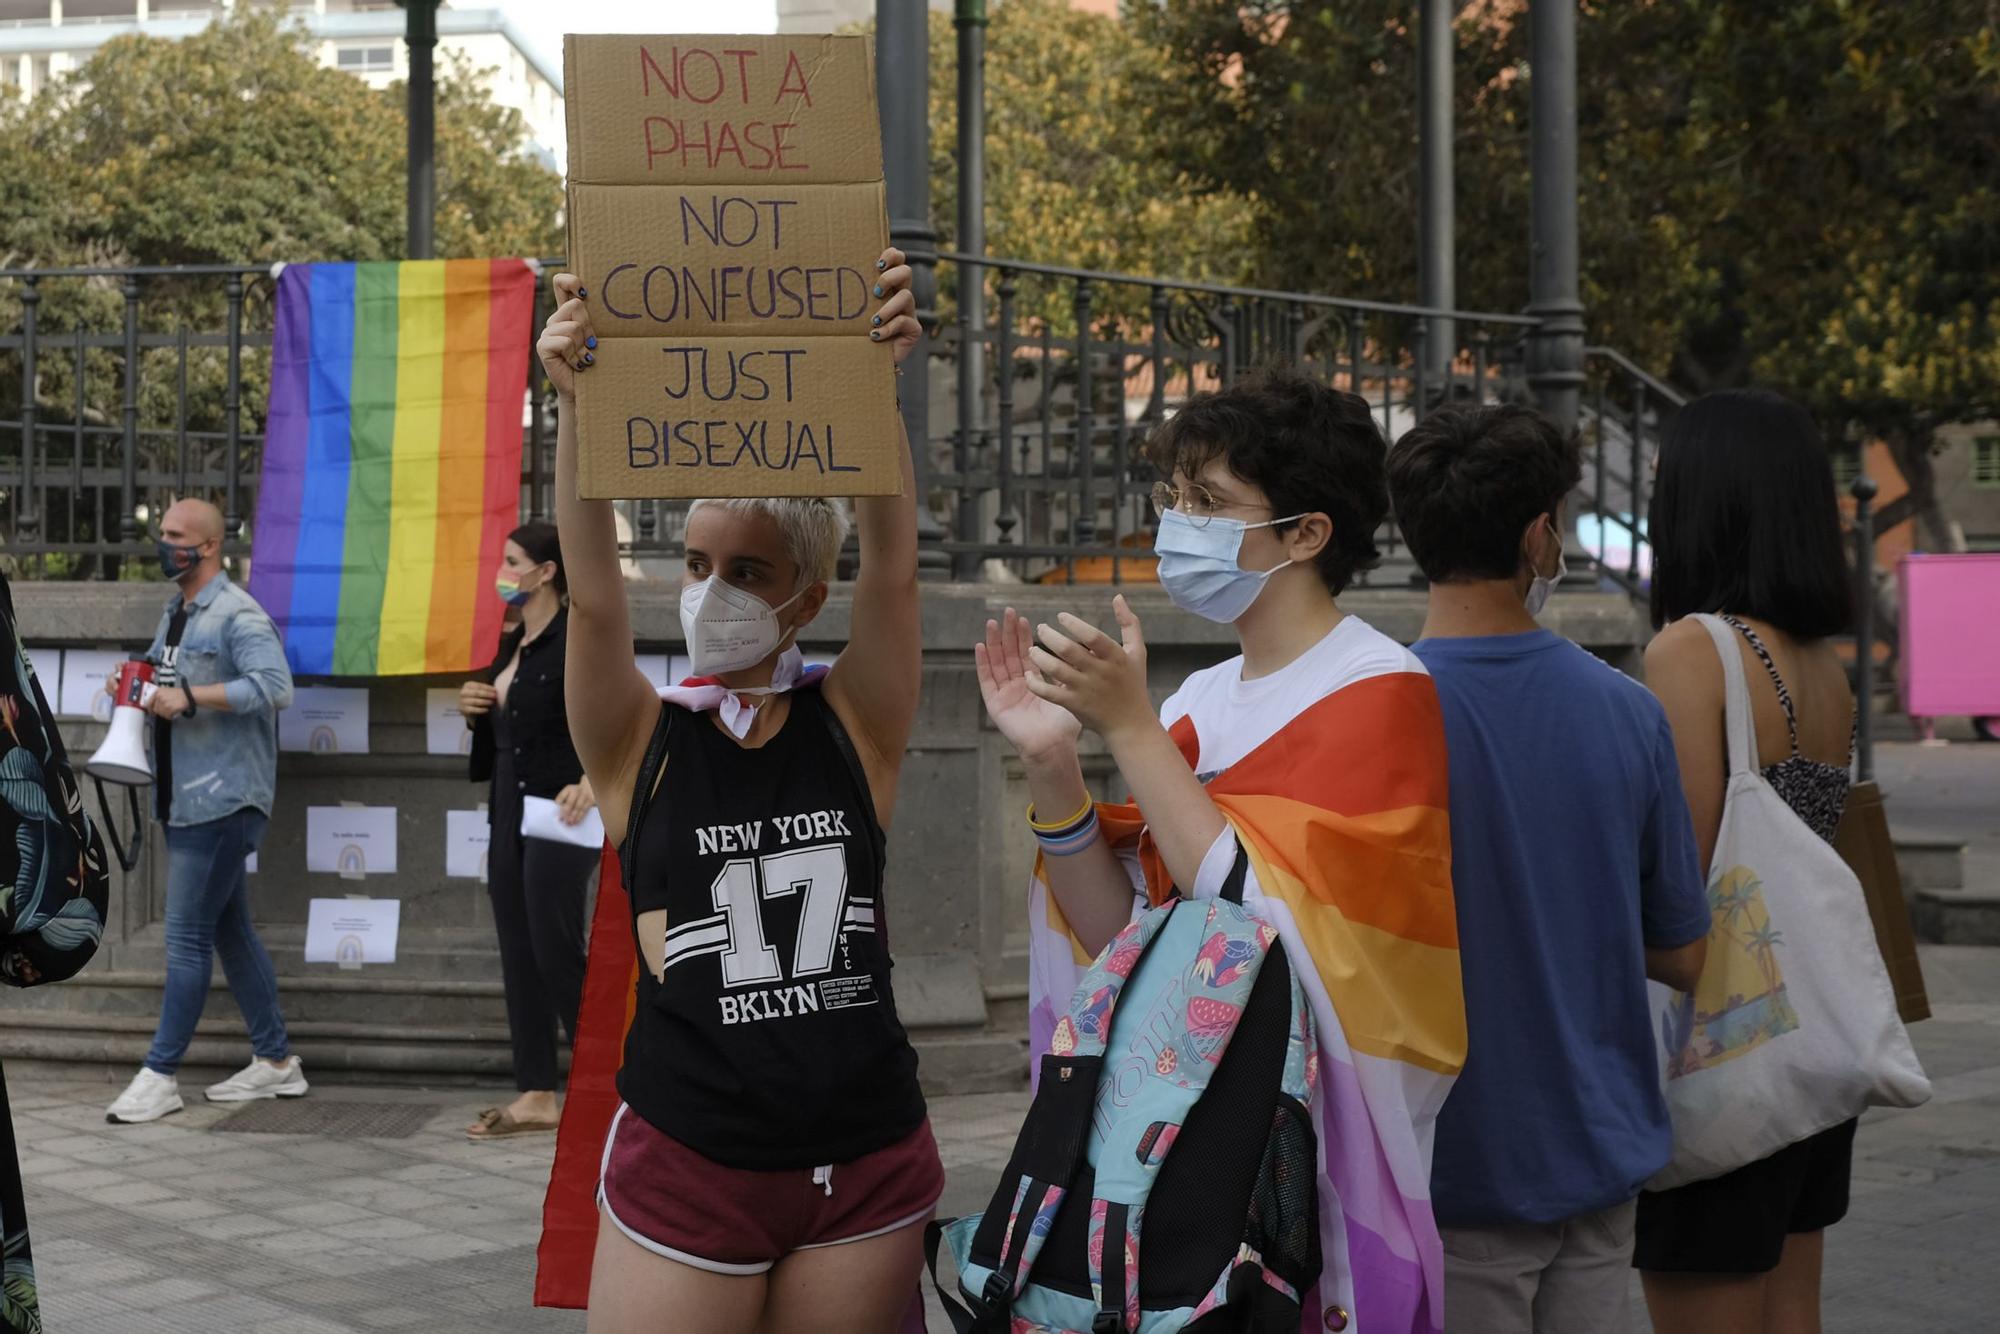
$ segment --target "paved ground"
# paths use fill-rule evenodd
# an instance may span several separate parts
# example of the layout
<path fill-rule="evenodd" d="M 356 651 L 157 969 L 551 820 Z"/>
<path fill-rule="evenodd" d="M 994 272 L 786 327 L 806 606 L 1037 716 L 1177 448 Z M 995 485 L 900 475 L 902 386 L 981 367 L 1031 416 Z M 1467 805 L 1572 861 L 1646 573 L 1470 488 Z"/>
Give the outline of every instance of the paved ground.
<path fill-rule="evenodd" d="M 110 1073 L 16 1071 L 9 1074 L 48 1325 L 53 1334 L 314 1334 L 409 1329 L 435 1334 L 582 1330 L 581 1317 L 530 1306 L 538 1212 L 551 1142 L 469 1145 L 457 1131 L 491 1096 L 480 1090 L 321 1086 L 311 1102 L 371 1105 L 370 1119 L 407 1115 L 415 1130 L 400 1139 L 236 1133 L 223 1127 L 230 1110 L 201 1106 L 151 1127 L 108 1127 L 101 1110 L 117 1090 Z M 2000 1298 L 2000 948 L 1927 947 L 1924 957 L 1938 1016 L 1913 1030 L 1938 1092 L 1925 1109 L 1872 1115 L 1859 1136 L 1853 1214 L 1830 1234 L 1826 1328 L 1832 1332 L 1987 1329 Z M 947 1211 L 980 1207 L 1004 1161 L 1026 1100 L 1021 1094 L 936 1099 L 933 1110 L 951 1181 Z"/>
<path fill-rule="evenodd" d="M 1983 892 L 2000 891 L 2000 744 L 1956 740 L 1945 746 L 1926 746 L 1910 742 L 1879 743 L 1875 750 L 1876 775 L 1884 793 L 1892 829 L 1896 834 L 1955 839 L 1966 844 L 1966 888 Z M 1970 728 L 1951 728 L 1951 735 L 1970 737 Z"/>
<path fill-rule="evenodd" d="M 552 1141 L 473 1146 L 458 1131 L 494 1094 L 478 1089 L 322 1085 L 307 1102 L 325 1114 L 349 1111 L 379 1133 L 389 1118 L 406 1118 L 397 1138 L 245 1133 L 224 1128 L 230 1109 L 201 1106 L 151 1127 L 107 1127 L 101 1111 L 130 1073 L 70 1069 L 8 1071 L 48 1328 L 55 1334 L 338 1334 L 342 1331 L 581 1331 L 580 1315 L 532 1309 L 533 1250 Z M 1933 1102 L 1917 1111 L 1872 1114 L 1858 1138 L 1852 1214 L 1829 1235 L 1825 1326 L 1831 1333 L 1991 1329 L 2000 1300 L 2000 949 L 1930 946 L 1923 955 L 1936 1015 L 1912 1031 L 1937 1088 Z M 1967 839 L 1969 882 L 2000 886 L 2000 746 L 1883 744 L 1877 762 L 1897 829 Z M 1022 1094 L 935 1099 L 932 1110 L 949 1174 L 946 1213 L 981 1208 L 1005 1159 L 1027 1101 Z"/>

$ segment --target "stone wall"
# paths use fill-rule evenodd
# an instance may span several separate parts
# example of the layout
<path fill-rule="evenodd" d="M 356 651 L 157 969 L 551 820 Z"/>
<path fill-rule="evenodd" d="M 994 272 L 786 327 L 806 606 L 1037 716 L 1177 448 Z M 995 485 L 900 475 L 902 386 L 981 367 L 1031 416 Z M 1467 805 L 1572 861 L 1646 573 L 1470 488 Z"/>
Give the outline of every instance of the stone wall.
<path fill-rule="evenodd" d="M 370 754 L 281 756 L 277 804 L 250 889 L 298 1046 L 315 1068 L 490 1077 L 506 1073 L 508 1061 L 490 909 L 482 883 L 443 875 L 444 811 L 477 807 L 484 790 L 467 781 L 463 759 L 425 754 L 424 690 L 459 678 L 418 677 L 370 680 Z M 891 837 L 889 901 L 900 1007 L 924 1048 L 926 1082 L 936 1088 L 971 1089 L 1015 1082 L 1021 1075 L 1020 1002 L 1025 993 L 1025 892 L 1033 845 L 1022 827 L 1025 787 L 1005 743 L 985 724 L 969 652 L 986 619 L 1011 603 L 1038 620 L 1067 609 L 1110 625 L 1109 588 L 941 584 L 924 586 L 924 691 Z M 163 843 L 153 830 L 136 872 L 117 878 L 104 949 L 77 981 L 20 993 L 0 1015 L 0 1055 L 138 1063 L 154 1025 L 163 965 Z M 31 645 L 144 650 L 168 591 L 160 584 L 19 583 L 13 588 L 23 634 Z M 305 808 L 345 800 L 399 809 L 399 871 L 361 884 L 305 870 Z M 302 962 L 307 900 L 356 892 L 403 900 L 399 960 L 356 973 Z M 1146 626 L 1156 698 L 1234 649 L 1230 631 L 1175 611 L 1153 587 L 1128 594 Z M 1566 591 L 1551 604 L 1551 626 L 1629 670 L 1645 635 L 1641 618 L 1621 595 Z M 641 652 L 673 652 L 680 646 L 674 586 L 658 581 L 632 584 L 633 625 Z M 190 1060 L 206 1064 L 240 1064 L 246 1043 L 218 969 L 206 1018 Z M 1343 601 L 1349 610 L 1406 641 L 1422 626 L 1421 594 L 1367 590 Z M 803 646 L 834 651 L 849 633 L 849 591 L 839 586 Z M 66 719 L 64 737 L 78 763 L 98 745 L 101 725 Z M 1086 754 L 1094 782 L 1113 782 L 1105 756 Z"/>

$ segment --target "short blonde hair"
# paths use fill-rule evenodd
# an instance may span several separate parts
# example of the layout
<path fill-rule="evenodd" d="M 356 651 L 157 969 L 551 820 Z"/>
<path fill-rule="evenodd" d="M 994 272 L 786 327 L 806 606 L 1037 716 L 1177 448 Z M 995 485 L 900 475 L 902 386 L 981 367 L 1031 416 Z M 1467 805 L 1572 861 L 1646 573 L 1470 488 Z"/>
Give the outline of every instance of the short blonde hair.
<path fill-rule="evenodd" d="M 736 516 L 763 515 L 772 519 L 780 530 L 787 554 L 800 569 L 801 585 L 834 578 L 839 553 L 851 526 L 846 502 L 832 498 L 813 497 L 803 498 L 698 499 L 689 506 L 689 520 L 702 507 L 716 507 Z"/>

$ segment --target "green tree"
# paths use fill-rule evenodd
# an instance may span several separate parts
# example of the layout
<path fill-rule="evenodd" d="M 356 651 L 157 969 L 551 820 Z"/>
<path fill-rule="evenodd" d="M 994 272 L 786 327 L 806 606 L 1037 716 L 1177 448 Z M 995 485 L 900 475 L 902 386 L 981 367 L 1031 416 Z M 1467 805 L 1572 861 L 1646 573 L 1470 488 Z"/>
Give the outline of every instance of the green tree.
<path fill-rule="evenodd" d="M 10 194 L 39 177 L 31 209 L 11 208 L 0 222 L 0 258 L 11 264 L 98 261 L 147 265 L 398 258 L 403 253 L 406 125 L 402 84 L 378 92 L 346 74 L 322 66 L 307 47 L 306 34 L 273 11 L 244 9 L 181 41 L 132 36 L 106 43 L 82 69 L 35 98 L 0 111 L 0 183 Z M 437 249 L 443 257 L 546 253 L 560 241 L 561 179 L 531 155 L 519 113 L 492 104 L 480 73 L 459 62 L 447 62 L 439 81 Z"/>
<path fill-rule="evenodd" d="M 1756 382 L 1798 395 L 1834 435 L 1884 438 L 1913 488 L 1883 519 L 1921 516 L 1934 543 L 1944 539 L 1928 462 L 1937 427 L 2000 413 L 2000 13 L 1989 0 L 1584 0 L 1578 18 L 1583 291 L 1593 340 L 1615 344 L 1696 391 Z M 1168 148 L 1200 184 L 1256 196 L 1261 281 L 1381 299 L 1410 300 L 1415 287 L 1415 8 L 1408 0 L 1162 0 L 1128 5 L 1128 23 L 1168 55 L 1168 77 L 1151 86 L 1152 141 Z M 1509 311 L 1525 305 L 1529 185 L 1526 135 L 1533 76 L 1522 0 L 1467 0 L 1455 22 L 1459 298 L 1464 306 Z"/>
<path fill-rule="evenodd" d="M 246 7 L 181 41 L 130 35 L 105 43 L 83 67 L 31 100 L 0 99 L 0 267 L 148 266 L 396 259 L 405 252 L 406 93 L 400 84 L 378 91 L 317 61 L 303 31 L 272 10 Z M 482 72 L 451 60 L 438 80 L 436 249 L 440 257 L 547 256 L 561 246 L 562 181 L 533 155 L 520 114 L 491 102 Z M 179 351 L 157 346 L 141 353 L 142 474 L 169 475 L 178 467 Z M 219 280 L 146 278 L 139 284 L 141 328 L 150 333 L 216 334 L 227 326 L 225 289 Z M 126 299 L 118 279 L 42 280 L 38 324 L 43 334 L 117 334 Z M 192 432 L 221 427 L 228 364 L 224 348 L 195 346 L 187 354 L 186 423 Z M 92 426 L 117 424 L 122 406 L 123 354 L 107 346 L 86 356 L 81 415 Z M 33 391 L 43 423 L 68 423 L 77 416 L 78 385 L 72 358 L 45 347 Z M 254 350 L 244 359 L 245 432 L 260 431 L 269 358 Z M 0 360 L 0 411 L 17 412 L 22 390 L 17 353 Z M 269 331 L 272 313 L 270 284 L 251 285 L 246 320 L 251 331 Z M 20 328 L 22 283 L 0 281 L 0 328 Z M 45 438 L 44 470 L 69 465 L 63 432 Z M 215 464 L 220 446 L 197 443 L 196 467 Z M 88 528 L 49 535 L 56 540 L 89 540 Z"/>
<path fill-rule="evenodd" d="M 1252 194 L 1200 184 L 1160 146 L 1147 124 L 1141 90 L 1169 74 L 1164 52 L 1142 40 L 1132 27 L 1105 16 L 1073 10 L 1064 0 L 1000 0 L 990 8 L 986 68 L 988 253 L 1032 262 L 1088 269 L 1224 282 L 1244 282 L 1255 269 L 1251 249 L 1260 204 Z M 930 13 L 930 106 L 933 215 L 946 248 L 955 241 L 957 194 L 956 47 L 950 14 Z M 1022 312 L 1060 331 L 1074 329 L 1070 287 L 1022 280 Z M 1131 290 L 1099 293 L 1100 313 L 1137 317 L 1145 301 Z M 949 306 L 957 274 L 947 269 L 942 300 Z"/>

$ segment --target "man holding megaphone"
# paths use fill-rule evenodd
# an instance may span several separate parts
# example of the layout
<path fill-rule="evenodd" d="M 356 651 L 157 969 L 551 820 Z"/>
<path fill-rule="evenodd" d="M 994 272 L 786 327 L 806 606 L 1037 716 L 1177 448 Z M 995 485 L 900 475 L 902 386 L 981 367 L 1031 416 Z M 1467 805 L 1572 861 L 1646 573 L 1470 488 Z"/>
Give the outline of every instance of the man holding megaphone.
<path fill-rule="evenodd" d="M 176 1074 L 203 1009 L 216 954 L 247 1025 L 255 1057 L 243 1071 L 206 1090 L 211 1102 L 302 1096 L 308 1087 L 280 1014 L 273 965 L 252 924 L 244 863 L 259 846 L 274 799 L 277 755 L 276 715 L 291 702 L 293 685 L 280 636 L 266 612 L 222 570 L 223 515 L 208 501 L 186 498 L 173 505 L 162 519 L 158 551 L 162 574 L 176 584 L 144 663 L 131 664 L 106 682 L 115 706 L 112 735 L 86 768 L 113 782 L 146 782 L 147 770 L 136 709 L 152 715 L 151 779 L 168 852 L 165 930 L 167 970 L 160 1020 L 143 1068 L 107 1111 L 111 1123 L 146 1123 L 182 1109 Z"/>

